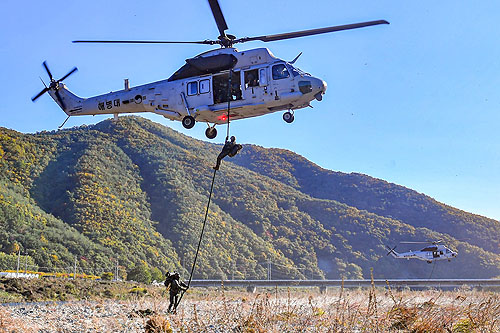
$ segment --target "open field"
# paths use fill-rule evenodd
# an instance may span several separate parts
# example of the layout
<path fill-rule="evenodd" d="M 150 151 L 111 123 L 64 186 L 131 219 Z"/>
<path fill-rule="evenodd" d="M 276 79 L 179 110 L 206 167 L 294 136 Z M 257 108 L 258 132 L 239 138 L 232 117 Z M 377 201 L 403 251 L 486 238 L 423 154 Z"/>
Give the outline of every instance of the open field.
<path fill-rule="evenodd" d="M 470 290 L 444 291 L 397 291 L 373 288 L 352 290 L 332 289 L 322 295 L 315 289 L 275 289 L 259 290 L 254 294 L 233 290 L 195 288 L 187 294 L 175 315 L 166 314 L 168 301 L 158 289 L 142 296 L 135 295 L 124 300 L 98 300 L 78 301 L 61 304 L 56 303 L 8 306 L 0 307 L 0 332 L 54 332 L 58 331 L 85 332 L 229 332 L 362 332 L 500 332 L 500 293 Z"/>

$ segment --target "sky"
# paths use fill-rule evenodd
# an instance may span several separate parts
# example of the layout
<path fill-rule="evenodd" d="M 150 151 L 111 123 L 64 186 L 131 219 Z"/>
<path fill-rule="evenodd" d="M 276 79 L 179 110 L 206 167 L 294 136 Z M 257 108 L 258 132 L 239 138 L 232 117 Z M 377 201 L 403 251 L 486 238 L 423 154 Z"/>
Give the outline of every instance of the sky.
<path fill-rule="evenodd" d="M 465 1 L 395 0 L 361 1 L 316 0 L 307 2 L 295 0 L 266 0 L 240 1 L 219 0 L 229 28 L 226 32 L 240 37 L 272 34 L 381 19 L 388 20 L 391 24 L 268 43 L 252 42 L 236 45 L 239 50 L 266 47 L 277 57 L 288 60 L 303 52 L 296 66 L 326 81 L 329 87 L 322 102 L 312 101 L 313 107 L 296 111 L 294 123 L 288 124 L 282 120 L 282 112 L 231 122 L 231 132 L 240 143 L 287 149 L 295 152 L 324 168 L 336 171 L 361 173 L 410 188 L 456 208 L 500 220 L 500 30 L 498 26 L 499 1 L 487 0 L 479 2 Z M 44 88 L 39 78 L 49 80 L 41 64 L 45 59 L 54 76 L 59 79 L 75 66 L 80 70 L 65 80 L 68 88 L 79 96 L 88 97 L 122 89 L 123 79 L 128 78 L 132 86 L 165 79 L 183 65 L 185 60 L 214 47 L 203 45 L 110 45 L 72 44 L 72 40 L 87 39 L 197 40 L 217 39 L 218 30 L 206 0 L 172 1 L 148 0 L 139 2 L 127 0 L 46 2 L 2 0 L 0 27 L 0 126 L 26 133 L 57 129 L 67 117 L 46 93 L 33 104 L 31 98 Z M 191 131 L 158 115 L 140 114 L 197 139 L 205 140 L 205 124 L 197 124 Z M 110 116 L 70 117 L 65 128 L 96 123 Z M 221 143 L 225 135 L 220 135 L 212 142 Z M 219 134 L 226 130 L 219 126 Z"/>

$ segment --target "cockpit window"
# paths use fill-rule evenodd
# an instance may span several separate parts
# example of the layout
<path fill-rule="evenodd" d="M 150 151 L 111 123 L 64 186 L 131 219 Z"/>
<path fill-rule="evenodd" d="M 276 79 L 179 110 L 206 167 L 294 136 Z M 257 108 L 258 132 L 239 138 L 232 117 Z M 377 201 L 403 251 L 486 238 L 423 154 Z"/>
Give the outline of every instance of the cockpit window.
<path fill-rule="evenodd" d="M 286 64 L 277 64 L 272 67 L 272 76 L 274 80 L 285 79 L 283 78 L 288 78 L 290 75 L 285 65 Z"/>

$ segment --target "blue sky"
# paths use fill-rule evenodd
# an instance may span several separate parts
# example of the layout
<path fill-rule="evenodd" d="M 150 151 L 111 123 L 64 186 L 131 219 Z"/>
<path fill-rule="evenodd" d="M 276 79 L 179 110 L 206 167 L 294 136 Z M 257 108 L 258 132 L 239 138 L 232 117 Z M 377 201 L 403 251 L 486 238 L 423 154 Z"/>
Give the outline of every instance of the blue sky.
<path fill-rule="evenodd" d="M 254 42 L 236 45 L 241 50 L 266 46 L 278 57 L 289 60 L 304 52 L 296 64 L 300 68 L 327 81 L 328 90 L 322 102 L 312 102 L 314 108 L 296 111 L 294 124 L 283 123 L 281 112 L 261 117 L 233 122 L 230 129 L 240 142 L 292 150 L 325 168 L 337 171 L 362 173 L 411 188 L 457 208 L 500 220 L 500 30 L 498 26 L 499 1 L 355 1 L 277 1 L 255 0 L 251 2 L 219 0 L 231 33 L 239 37 L 271 34 L 380 19 L 387 19 L 392 24 L 270 43 Z M 47 79 L 41 64 L 46 59 L 55 77 L 60 78 L 76 65 L 80 70 L 64 82 L 79 96 L 86 97 L 122 89 L 124 77 L 129 79 L 132 86 L 167 78 L 184 63 L 185 59 L 210 49 L 199 45 L 99 45 L 71 44 L 74 39 L 124 39 L 193 40 L 216 39 L 218 32 L 207 2 L 203 0 L 179 1 L 69 1 L 56 3 L 4 0 L 1 4 L 0 36 L 1 86 L 0 125 L 26 133 L 57 129 L 66 116 L 46 94 L 33 104 L 30 99 L 43 88 L 38 76 Z M 190 131 L 155 114 L 148 118 L 204 141 L 205 124 L 198 124 Z M 72 117 L 65 127 L 96 123 L 107 117 Z M 221 142 L 225 136 L 220 135 L 214 142 Z"/>

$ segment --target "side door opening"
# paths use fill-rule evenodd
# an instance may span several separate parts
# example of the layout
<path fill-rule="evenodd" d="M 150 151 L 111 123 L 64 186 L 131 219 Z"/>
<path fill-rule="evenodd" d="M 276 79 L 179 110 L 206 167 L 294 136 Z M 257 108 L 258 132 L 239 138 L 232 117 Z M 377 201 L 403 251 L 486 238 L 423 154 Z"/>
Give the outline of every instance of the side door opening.
<path fill-rule="evenodd" d="M 213 75 L 213 98 L 214 104 L 224 103 L 228 103 L 228 93 L 229 73 Z M 231 78 L 231 101 L 240 100 L 244 97 L 242 95 L 241 78 L 240 71 L 233 71 Z"/>

